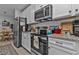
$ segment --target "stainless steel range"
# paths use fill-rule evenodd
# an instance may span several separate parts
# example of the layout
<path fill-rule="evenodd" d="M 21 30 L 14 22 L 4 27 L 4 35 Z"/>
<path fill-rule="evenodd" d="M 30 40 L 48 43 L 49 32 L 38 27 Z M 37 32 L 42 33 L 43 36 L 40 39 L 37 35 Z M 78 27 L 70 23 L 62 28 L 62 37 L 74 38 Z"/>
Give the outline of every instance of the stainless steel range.
<path fill-rule="evenodd" d="M 43 36 L 36 34 L 32 34 L 31 39 L 31 47 L 33 52 L 37 54 L 47 55 L 48 53 L 48 37 L 47 36 Z"/>

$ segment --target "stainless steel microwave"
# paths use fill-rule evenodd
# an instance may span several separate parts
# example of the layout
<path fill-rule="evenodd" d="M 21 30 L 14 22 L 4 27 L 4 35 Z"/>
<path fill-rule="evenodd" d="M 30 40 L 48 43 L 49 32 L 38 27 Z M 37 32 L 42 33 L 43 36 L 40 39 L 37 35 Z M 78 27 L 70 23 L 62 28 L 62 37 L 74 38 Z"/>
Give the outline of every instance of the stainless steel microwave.
<path fill-rule="evenodd" d="M 35 21 L 39 21 L 46 20 L 52 20 L 52 5 L 48 5 L 44 7 L 36 11 L 35 11 L 34 15 L 35 17 Z"/>

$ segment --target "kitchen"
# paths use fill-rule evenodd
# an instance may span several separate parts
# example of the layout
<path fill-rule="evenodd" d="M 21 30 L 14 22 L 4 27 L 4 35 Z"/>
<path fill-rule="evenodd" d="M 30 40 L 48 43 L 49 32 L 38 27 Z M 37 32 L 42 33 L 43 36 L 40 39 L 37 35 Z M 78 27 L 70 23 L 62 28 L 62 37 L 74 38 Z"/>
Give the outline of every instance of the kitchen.
<path fill-rule="evenodd" d="M 20 48 L 21 47 L 27 51 L 32 55 L 79 55 L 79 35 L 78 30 L 79 22 L 78 18 L 79 20 L 79 4 L 26 4 L 23 9 L 19 11 L 20 10 L 15 10 L 15 16 L 13 20 L 13 43 L 16 48 Z"/>

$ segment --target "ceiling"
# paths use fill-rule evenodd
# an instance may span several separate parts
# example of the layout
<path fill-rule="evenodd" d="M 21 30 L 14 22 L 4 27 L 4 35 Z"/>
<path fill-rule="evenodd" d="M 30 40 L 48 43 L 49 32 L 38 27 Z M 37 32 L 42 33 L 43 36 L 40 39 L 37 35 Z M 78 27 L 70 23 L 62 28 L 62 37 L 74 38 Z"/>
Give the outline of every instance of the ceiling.
<path fill-rule="evenodd" d="M 27 4 L 0 4 L 0 8 L 5 9 L 15 9 L 13 8 L 20 10 Z"/>
<path fill-rule="evenodd" d="M 24 7 L 28 5 L 29 4 L 0 4 L 0 15 L 3 15 L 13 17 L 14 13 L 14 9 L 21 11 Z"/>

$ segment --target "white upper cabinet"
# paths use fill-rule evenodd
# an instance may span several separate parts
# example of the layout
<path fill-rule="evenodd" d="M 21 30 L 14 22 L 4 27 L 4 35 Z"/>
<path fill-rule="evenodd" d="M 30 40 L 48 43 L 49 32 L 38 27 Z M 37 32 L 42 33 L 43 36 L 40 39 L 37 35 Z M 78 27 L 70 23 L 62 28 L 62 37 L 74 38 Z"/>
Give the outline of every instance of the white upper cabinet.
<path fill-rule="evenodd" d="M 45 7 L 47 4 L 35 4 L 35 11 L 40 9 L 41 8 Z"/>
<path fill-rule="evenodd" d="M 16 10 L 15 11 L 15 18 L 19 17 L 20 15 L 20 11 Z"/>
<path fill-rule="evenodd" d="M 79 4 L 72 4 L 72 13 L 73 11 L 72 15 L 78 14 L 79 12 Z"/>
<path fill-rule="evenodd" d="M 53 13 L 53 19 L 59 17 L 70 15 L 72 14 L 68 12 L 72 10 L 71 5 L 72 4 L 53 4 L 53 10 L 52 8 L 53 11 L 52 15 Z"/>
<path fill-rule="evenodd" d="M 34 17 L 35 5 L 31 5 L 23 11 L 21 15 L 22 17 L 26 17 L 27 18 L 27 22 L 28 24 L 33 23 L 35 22 Z"/>
<path fill-rule="evenodd" d="M 35 22 L 34 15 L 35 9 L 35 5 L 31 5 L 29 8 L 29 14 L 28 23 L 34 23 Z"/>

